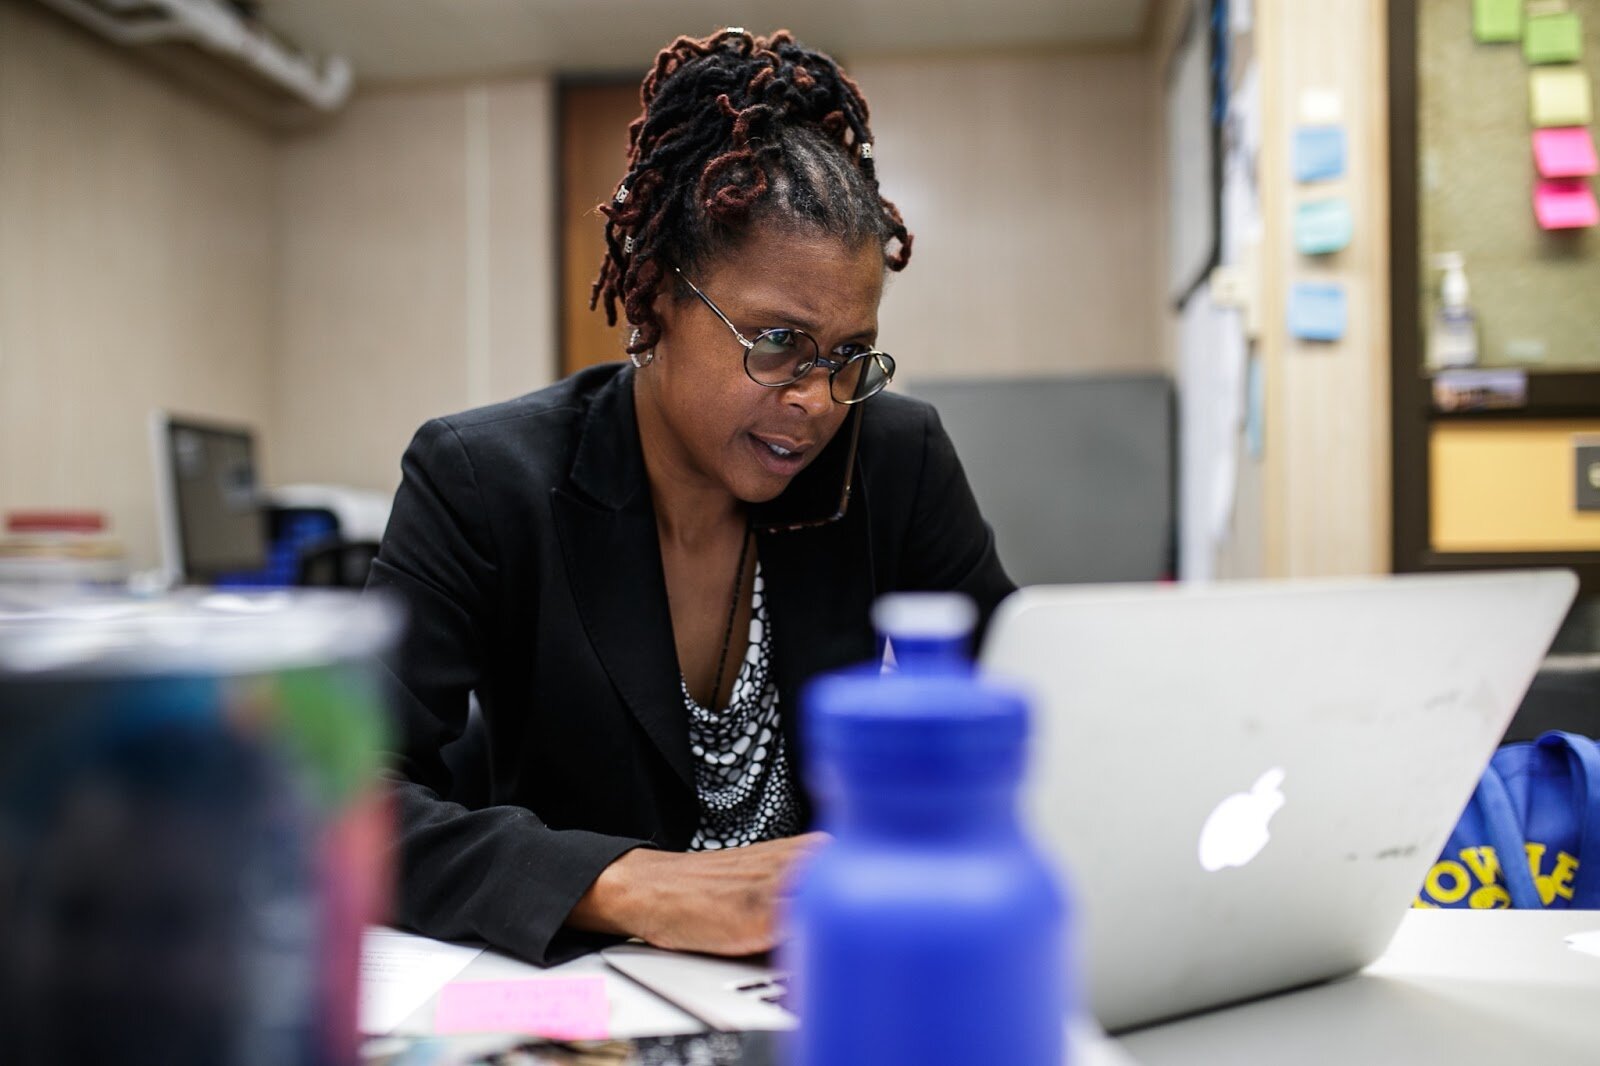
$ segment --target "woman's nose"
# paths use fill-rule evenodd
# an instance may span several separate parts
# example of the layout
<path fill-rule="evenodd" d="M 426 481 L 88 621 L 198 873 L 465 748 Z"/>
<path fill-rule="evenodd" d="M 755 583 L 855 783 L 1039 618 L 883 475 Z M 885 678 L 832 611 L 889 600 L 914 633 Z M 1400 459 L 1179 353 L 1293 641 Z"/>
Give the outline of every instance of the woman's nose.
<path fill-rule="evenodd" d="M 802 408 L 810 415 L 821 415 L 829 409 L 833 402 L 830 391 L 831 385 L 829 372 L 820 365 L 814 365 L 811 370 L 799 379 L 785 388 L 785 400 Z"/>

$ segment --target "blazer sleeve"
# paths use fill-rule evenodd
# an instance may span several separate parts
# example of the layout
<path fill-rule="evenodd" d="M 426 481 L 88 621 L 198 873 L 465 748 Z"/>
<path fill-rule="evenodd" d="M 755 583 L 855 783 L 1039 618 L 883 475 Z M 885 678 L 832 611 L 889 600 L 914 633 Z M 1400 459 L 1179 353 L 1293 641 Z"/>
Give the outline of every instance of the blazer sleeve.
<path fill-rule="evenodd" d="M 979 642 L 995 609 L 1017 587 L 1005 571 L 997 553 L 993 531 L 983 519 L 953 445 L 933 406 L 927 406 L 911 521 L 904 550 L 900 587 L 907 591 L 958 591 L 971 596 L 978 606 L 980 620 L 975 639 Z"/>
<path fill-rule="evenodd" d="M 392 695 L 398 734 L 392 772 L 398 819 L 398 923 L 440 939 L 479 939 L 541 965 L 551 965 L 607 941 L 562 927 L 571 909 L 601 871 L 618 856 L 645 842 L 578 830 L 551 830 L 534 812 L 519 806 L 492 806 L 476 810 L 448 800 L 453 782 L 440 748 L 461 735 L 467 724 L 469 694 L 478 687 L 488 656 L 500 590 L 492 532 L 471 459 L 455 429 L 438 419 L 419 430 L 402 460 L 402 480 L 367 589 L 400 605 L 407 618 L 406 635 L 385 664 L 393 678 Z"/>

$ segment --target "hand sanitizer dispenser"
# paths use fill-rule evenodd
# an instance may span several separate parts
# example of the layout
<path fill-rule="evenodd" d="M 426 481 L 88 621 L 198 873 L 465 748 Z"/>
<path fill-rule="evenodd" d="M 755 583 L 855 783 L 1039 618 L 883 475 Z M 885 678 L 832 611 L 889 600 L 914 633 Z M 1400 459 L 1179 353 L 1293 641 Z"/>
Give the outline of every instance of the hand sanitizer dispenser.
<path fill-rule="evenodd" d="M 1463 255 L 1456 252 L 1438 254 L 1434 260 L 1436 266 L 1444 272 L 1438 304 L 1429 326 L 1427 366 L 1434 371 L 1476 365 L 1478 358 L 1478 338 L 1476 318 L 1469 304 L 1470 290 L 1464 267 Z"/>

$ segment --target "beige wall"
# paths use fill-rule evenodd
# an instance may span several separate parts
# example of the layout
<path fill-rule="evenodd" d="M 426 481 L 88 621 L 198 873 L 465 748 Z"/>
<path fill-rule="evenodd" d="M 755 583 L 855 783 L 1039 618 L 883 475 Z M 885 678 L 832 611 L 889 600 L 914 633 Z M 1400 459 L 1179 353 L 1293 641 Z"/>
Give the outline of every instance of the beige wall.
<path fill-rule="evenodd" d="M 556 376 L 554 83 L 535 77 L 363 93 L 326 127 L 278 138 L 173 86 L 123 54 L 24 4 L 0 6 L 0 508 L 73 505 L 111 510 L 138 566 L 155 561 L 153 489 L 144 434 L 147 410 L 156 405 L 253 424 L 261 433 L 267 483 L 332 482 L 391 492 L 405 442 L 424 418 L 520 394 Z M 1042 373 L 1163 367 L 1158 331 L 1159 234 L 1155 89 L 1143 51 L 1059 55 L 862 59 L 850 64 L 872 101 L 885 190 L 900 203 L 918 239 L 913 267 L 890 283 L 881 332 L 912 383 L 921 375 Z"/>
<path fill-rule="evenodd" d="M 282 338 L 271 455 L 279 481 L 333 481 L 388 491 L 398 480 L 398 458 L 413 429 L 427 417 L 518 394 L 555 378 L 554 87 L 547 79 L 365 93 L 328 129 L 288 141 L 284 149 Z M 881 321 L 883 342 L 900 357 L 904 382 L 921 375 L 1046 373 L 1162 367 L 1154 314 L 1157 265 L 1152 87 L 1142 52 L 1054 56 L 857 60 L 849 65 L 871 100 L 882 180 L 917 235 L 913 265 L 890 282 Z M 962 85 L 962 93 L 928 93 L 927 85 Z"/>
<path fill-rule="evenodd" d="M 158 407 L 251 425 L 258 431 L 265 483 L 330 482 L 392 492 L 404 443 L 424 418 L 528 391 L 552 380 L 554 367 L 553 180 L 551 84 L 538 78 L 362 96 L 336 123 L 283 140 L 173 84 L 124 53 L 29 5 L 0 3 L 0 511 L 51 506 L 107 511 L 137 569 L 157 562 L 155 492 L 146 436 L 147 412 Z"/>
<path fill-rule="evenodd" d="M 555 355 L 554 184 L 552 87 L 544 78 L 364 94 L 328 129 L 289 141 L 283 152 L 281 345 L 275 381 L 272 455 L 279 482 L 331 482 L 391 492 L 399 480 L 399 457 L 412 433 L 426 418 L 517 395 L 554 380 Z"/>
<path fill-rule="evenodd" d="M 158 406 L 261 425 L 268 419 L 277 316 L 274 304 L 276 157 L 270 137 L 153 75 L 34 5 L 0 4 L 0 511 L 49 506 L 107 511 L 137 567 L 156 562 L 154 492 L 146 429 L 148 411 Z"/>
<path fill-rule="evenodd" d="M 1008 375 L 1164 368 L 1156 310 L 1161 198 L 1155 151 L 1156 96 L 1145 52 L 1133 51 L 1046 56 L 853 60 L 847 65 L 871 103 L 879 171 L 885 193 L 898 204 L 916 241 L 909 269 L 890 280 L 880 318 L 882 344 L 897 357 L 906 384 L 922 376 Z"/>

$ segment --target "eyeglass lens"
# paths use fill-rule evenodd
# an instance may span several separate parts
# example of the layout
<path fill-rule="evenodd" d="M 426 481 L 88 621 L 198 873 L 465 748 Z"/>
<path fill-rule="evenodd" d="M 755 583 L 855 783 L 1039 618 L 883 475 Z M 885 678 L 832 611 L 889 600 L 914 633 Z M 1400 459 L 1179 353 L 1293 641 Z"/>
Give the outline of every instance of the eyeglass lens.
<path fill-rule="evenodd" d="M 817 364 L 819 351 L 814 339 L 802 331 L 782 328 L 764 331 L 756 337 L 745 358 L 746 371 L 758 383 L 771 386 L 787 385 L 800 379 Z M 893 376 L 894 361 L 883 352 L 860 352 L 830 374 L 830 392 L 837 402 L 849 404 L 861 401 L 882 390 Z"/>

